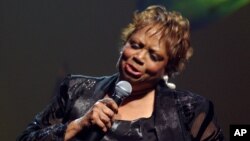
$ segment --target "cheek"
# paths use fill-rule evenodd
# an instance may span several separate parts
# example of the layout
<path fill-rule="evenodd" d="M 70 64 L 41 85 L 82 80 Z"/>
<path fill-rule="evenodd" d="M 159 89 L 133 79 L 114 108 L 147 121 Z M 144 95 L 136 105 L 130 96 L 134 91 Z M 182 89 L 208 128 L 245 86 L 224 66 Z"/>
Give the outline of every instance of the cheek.
<path fill-rule="evenodd" d="M 163 63 L 158 64 L 152 63 L 148 63 L 147 69 L 147 73 L 148 71 L 149 75 L 154 76 L 160 76 L 164 75 L 165 69 L 164 65 L 165 66 Z"/>
<path fill-rule="evenodd" d="M 127 60 L 129 58 L 133 55 L 133 52 L 131 48 L 130 50 L 130 47 L 125 45 L 123 49 L 122 54 L 123 58 Z"/>

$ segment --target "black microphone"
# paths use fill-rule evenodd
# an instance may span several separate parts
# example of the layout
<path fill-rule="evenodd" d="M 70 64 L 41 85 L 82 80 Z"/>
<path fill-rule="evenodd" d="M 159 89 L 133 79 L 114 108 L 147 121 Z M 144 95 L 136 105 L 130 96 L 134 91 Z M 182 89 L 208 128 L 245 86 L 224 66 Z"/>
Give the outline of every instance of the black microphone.
<path fill-rule="evenodd" d="M 111 98 L 116 102 L 118 106 L 121 104 L 124 99 L 130 95 L 132 91 L 132 87 L 130 83 L 126 81 L 120 81 L 116 84 L 115 91 L 112 95 Z M 90 131 L 88 132 L 89 134 L 85 136 L 84 141 L 99 141 L 104 137 L 105 133 L 96 125 L 94 126 L 89 129 Z"/>

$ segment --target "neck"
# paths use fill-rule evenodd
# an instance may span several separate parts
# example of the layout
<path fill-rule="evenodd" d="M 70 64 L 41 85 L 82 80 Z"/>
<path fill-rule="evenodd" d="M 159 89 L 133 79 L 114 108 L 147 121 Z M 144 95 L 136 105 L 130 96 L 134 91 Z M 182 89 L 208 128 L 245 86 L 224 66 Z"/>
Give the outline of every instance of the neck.
<path fill-rule="evenodd" d="M 150 99 L 153 100 L 150 98 L 154 97 L 155 93 L 155 90 L 153 89 L 151 89 L 149 90 L 135 92 L 131 92 L 133 93 L 123 101 L 122 105 L 125 105 L 129 103 L 133 103 L 133 101 L 137 103 L 137 102 L 142 101 L 146 101 L 144 100 L 148 101 L 149 100 L 150 102 Z"/>
<path fill-rule="evenodd" d="M 155 89 L 144 94 L 132 94 L 124 100 L 122 104 L 119 107 L 118 112 L 115 116 L 115 119 L 125 120 L 129 120 L 129 121 L 144 117 L 146 118 L 151 116 L 153 112 L 154 107 L 155 91 Z"/>

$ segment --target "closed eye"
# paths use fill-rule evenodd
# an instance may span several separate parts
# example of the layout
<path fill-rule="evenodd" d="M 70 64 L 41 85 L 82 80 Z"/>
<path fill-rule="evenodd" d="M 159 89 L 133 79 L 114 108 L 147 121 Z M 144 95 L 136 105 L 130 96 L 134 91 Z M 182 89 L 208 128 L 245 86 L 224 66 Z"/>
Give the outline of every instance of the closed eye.
<path fill-rule="evenodd" d="M 142 45 L 141 45 L 136 42 L 132 40 L 129 41 L 130 46 L 134 49 L 138 49 L 142 48 Z"/>
<path fill-rule="evenodd" d="M 162 56 L 161 56 L 155 53 L 150 53 L 150 56 L 151 60 L 156 61 L 154 62 L 161 61 L 164 59 Z"/>

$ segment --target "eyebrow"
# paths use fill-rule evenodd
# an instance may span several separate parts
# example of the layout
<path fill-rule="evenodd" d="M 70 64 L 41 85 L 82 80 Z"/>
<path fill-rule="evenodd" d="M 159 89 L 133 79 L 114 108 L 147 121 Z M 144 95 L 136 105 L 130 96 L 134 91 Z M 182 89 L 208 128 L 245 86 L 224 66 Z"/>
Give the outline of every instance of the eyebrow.
<path fill-rule="evenodd" d="M 139 40 L 131 37 L 129 40 L 129 41 L 133 43 L 137 43 L 140 47 L 144 47 L 146 45 L 144 44 Z"/>
<path fill-rule="evenodd" d="M 162 54 L 161 54 L 159 49 L 151 48 L 149 48 L 149 51 L 153 53 L 157 53 L 155 54 L 162 56 Z"/>
<path fill-rule="evenodd" d="M 158 52 L 158 51 L 151 48 L 150 47 L 149 52 L 156 54 L 159 59 L 161 60 L 165 59 L 165 56 L 161 53 Z"/>
<path fill-rule="evenodd" d="M 135 43 L 139 45 L 141 47 L 145 47 L 145 44 L 140 41 L 140 39 L 131 37 L 129 40 L 129 42 Z M 152 46 L 153 47 L 150 47 L 151 52 L 157 52 L 155 53 L 159 52 L 160 49 L 157 48 L 161 48 L 160 47 L 156 47 Z M 161 40 L 160 42 L 161 38 L 159 41 L 159 46 L 160 46 L 161 42 L 160 44 Z"/>

